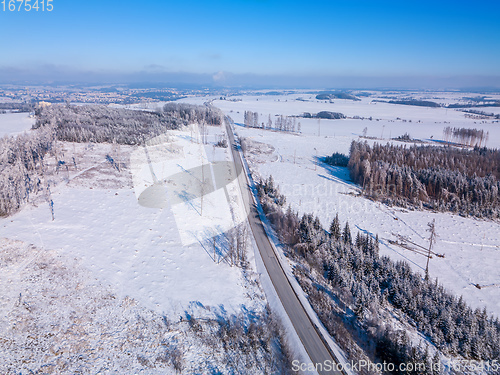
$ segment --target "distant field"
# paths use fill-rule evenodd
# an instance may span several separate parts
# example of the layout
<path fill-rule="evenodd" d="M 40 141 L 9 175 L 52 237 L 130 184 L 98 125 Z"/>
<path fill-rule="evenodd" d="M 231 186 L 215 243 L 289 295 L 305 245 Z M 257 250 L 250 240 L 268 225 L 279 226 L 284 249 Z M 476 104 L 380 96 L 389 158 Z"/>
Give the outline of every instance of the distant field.
<path fill-rule="evenodd" d="M 279 96 L 236 96 L 227 99 L 241 98 L 242 101 L 235 102 L 227 100 L 215 100 L 213 104 L 221 109 L 237 123 L 243 123 L 243 116 L 245 110 L 259 113 L 259 123 L 268 121 L 269 114 L 274 121 L 276 115 L 293 116 L 308 112 L 313 114 L 323 111 L 343 113 L 348 118 L 340 120 L 312 119 L 296 118 L 301 122 L 302 134 L 314 136 L 333 137 L 345 136 L 351 138 L 361 135 L 366 127 L 368 137 L 380 138 L 377 142 L 384 143 L 407 132 L 414 138 L 425 140 L 436 140 L 443 139 L 443 129 L 449 126 L 460 128 L 477 128 L 489 133 L 489 139 L 486 146 L 492 148 L 500 148 L 500 121 L 467 118 L 461 110 L 442 108 L 434 108 L 391 104 L 373 101 L 384 97 L 380 95 L 364 97 L 359 101 L 336 99 L 332 102 L 327 102 L 315 99 L 315 95 L 305 93 Z M 464 93 L 458 97 L 453 93 L 435 93 L 426 96 L 412 95 L 419 100 L 431 100 L 444 105 L 454 103 L 460 100 Z M 202 103 L 208 98 L 189 98 L 181 101 Z M 497 108 L 491 107 L 482 110 L 492 113 L 497 113 Z M 350 141 L 339 152 L 347 153 Z M 331 154 L 330 150 L 325 152 Z"/>

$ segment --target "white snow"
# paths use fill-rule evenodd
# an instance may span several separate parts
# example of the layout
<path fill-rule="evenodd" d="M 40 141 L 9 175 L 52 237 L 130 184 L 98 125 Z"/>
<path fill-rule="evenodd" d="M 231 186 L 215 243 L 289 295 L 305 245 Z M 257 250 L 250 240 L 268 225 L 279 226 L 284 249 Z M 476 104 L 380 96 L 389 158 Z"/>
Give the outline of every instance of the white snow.
<path fill-rule="evenodd" d="M 28 113 L 9 113 L 1 114 L 0 112 L 0 137 L 7 135 L 15 135 L 23 132 L 30 129 L 35 122 L 35 118 L 30 116 Z"/>
<path fill-rule="evenodd" d="M 237 349 L 227 351 L 226 342 L 219 334 L 219 320 L 198 318 L 200 311 L 216 312 L 217 317 L 229 318 L 222 307 L 203 306 L 199 303 L 191 303 L 185 307 L 184 318 L 195 314 L 196 326 L 186 319 L 180 320 L 154 313 L 128 296 L 119 299 L 110 287 L 95 280 L 93 272 L 82 265 L 79 259 L 63 254 L 59 251 L 40 248 L 22 242 L 0 238 L 0 289 L 2 293 L 0 304 L 0 339 L 2 343 L 0 354 L 0 373 L 6 374 L 52 373 L 65 374 L 86 373 L 175 374 L 174 367 L 182 368 L 182 373 L 234 373 L 235 368 L 246 366 L 251 373 L 266 372 L 261 367 L 270 365 L 270 360 L 262 361 L 264 348 L 247 354 Z"/>
<path fill-rule="evenodd" d="M 209 237 L 223 233 L 241 223 L 245 218 L 242 205 L 238 203 L 239 192 L 228 154 L 214 147 L 208 155 L 203 143 L 198 143 L 195 139 L 201 139 L 197 126 L 192 125 L 187 129 L 169 132 L 167 138 L 160 140 L 153 139 L 148 146 L 135 150 L 131 157 L 131 166 L 135 192 L 140 204 L 153 207 L 157 204 L 161 206 L 169 206 L 173 214 L 182 244 L 187 245 L 203 242 Z M 155 181 L 165 181 L 160 187 Z"/>
<path fill-rule="evenodd" d="M 104 285 L 109 285 L 120 298 L 128 296 L 136 300 L 142 306 L 164 315 L 178 318 L 192 302 L 204 306 L 217 306 L 229 313 L 236 313 L 245 309 L 260 308 L 250 297 L 240 269 L 229 265 L 221 256 L 219 245 L 214 259 L 214 251 L 211 239 L 215 232 L 228 227 L 228 221 L 235 215 L 240 223 L 244 217 L 235 205 L 232 217 L 223 188 L 204 198 L 204 213 L 200 215 L 199 201 L 186 200 L 163 208 L 146 207 L 140 204 L 137 198 L 140 194 L 127 187 L 118 188 L 112 185 L 97 186 L 91 183 L 111 174 L 110 170 L 98 170 L 109 164 L 103 156 L 107 151 L 102 151 L 101 159 L 93 160 L 94 167 L 85 168 L 79 164 L 79 171 L 68 171 L 71 181 L 67 186 L 64 182 L 51 188 L 55 217 L 53 222 L 48 203 L 39 197 L 37 206 L 29 205 L 16 214 L 0 220 L 0 237 L 21 240 L 45 249 L 54 249 L 64 254 L 80 259 L 83 266 L 92 271 L 93 276 Z M 153 166 L 161 179 L 170 175 L 166 167 L 162 176 L 162 167 L 173 164 L 157 162 Z M 205 156 L 224 159 L 228 157 L 228 149 L 218 149 L 217 152 L 207 152 Z M 228 185 L 229 202 L 233 203 L 239 199 L 237 187 Z M 183 168 L 189 168 L 192 158 L 170 159 Z M 184 145 L 187 154 L 190 148 L 205 149 L 197 144 L 188 142 Z M 129 168 L 133 171 L 145 165 L 132 163 Z M 67 143 L 66 154 L 76 146 Z M 104 145 L 96 145 L 93 152 L 103 147 L 113 147 Z M 222 193 L 225 205 L 218 204 Z M 149 146 L 155 158 L 154 149 Z M 209 233 L 201 233 L 204 228 Z M 127 169 L 122 175 L 131 172 Z"/>

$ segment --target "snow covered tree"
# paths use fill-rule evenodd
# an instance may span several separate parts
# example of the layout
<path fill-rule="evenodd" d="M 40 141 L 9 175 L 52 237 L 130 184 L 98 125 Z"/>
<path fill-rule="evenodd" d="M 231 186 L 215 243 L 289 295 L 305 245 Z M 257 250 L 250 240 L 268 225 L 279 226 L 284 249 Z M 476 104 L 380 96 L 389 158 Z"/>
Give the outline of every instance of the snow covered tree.
<path fill-rule="evenodd" d="M 252 125 L 253 127 L 258 128 L 259 126 L 259 116 L 258 112 L 254 112 L 252 116 Z"/>
<path fill-rule="evenodd" d="M 341 238 L 341 231 L 339 218 L 337 213 L 332 222 L 329 229 L 330 235 L 334 237 L 337 241 L 338 240 Z"/>
<path fill-rule="evenodd" d="M 352 239 L 351 232 L 350 230 L 348 221 L 346 221 L 346 223 L 342 233 L 342 238 L 343 242 L 347 244 L 352 245 Z"/>

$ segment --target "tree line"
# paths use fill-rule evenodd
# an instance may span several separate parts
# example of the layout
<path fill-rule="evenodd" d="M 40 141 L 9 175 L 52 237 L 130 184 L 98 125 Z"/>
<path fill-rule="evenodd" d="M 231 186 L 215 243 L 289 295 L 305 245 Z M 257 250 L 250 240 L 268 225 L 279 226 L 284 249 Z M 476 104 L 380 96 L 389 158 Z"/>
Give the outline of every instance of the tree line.
<path fill-rule="evenodd" d="M 316 94 L 316 99 L 319 100 L 324 100 L 341 99 L 357 101 L 358 101 L 362 100 L 353 95 L 345 92 L 339 92 L 325 91 L 327 92 L 322 92 L 317 95 Z"/>
<path fill-rule="evenodd" d="M 308 112 L 304 112 L 302 115 L 303 118 L 309 118 L 328 119 L 344 119 L 347 117 L 343 114 L 338 112 L 325 111 L 321 111 L 316 114 L 312 114 Z"/>
<path fill-rule="evenodd" d="M 477 147 L 473 150 L 466 150 L 448 147 L 424 146 L 415 146 L 407 147 L 388 144 L 382 145 L 375 143 L 372 148 L 367 143 L 352 141 L 348 166 L 352 180 L 361 185 L 365 195 L 394 205 L 424 207 L 443 211 L 449 211 L 464 215 L 471 215 L 479 217 L 496 218 L 500 217 L 500 151 Z"/>
<path fill-rule="evenodd" d="M 366 355 L 374 362 L 408 363 L 412 362 L 439 363 L 439 352 L 432 356 L 427 345 L 413 343 L 405 330 L 394 328 L 387 318 L 387 310 L 394 309 L 405 318 L 406 323 L 420 332 L 441 352 L 448 355 L 478 360 L 500 359 L 500 321 L 487 313 L 486 309 L 471 309 L 461 297 L 457 297 L 446 290 L 436 281 L 425 280 L 420 274 L 413 272 L 406 262 L 392 260 L 388 257 L 379 255 L 379 236 L 357 233 L 353 238 L 348 221 L 343 226 L 336 213 L 327 232 L 322 226 L 318 218 L 311 214 L 305 214 L 301 217 L 290 209 L 284 210 L 284 199 L 275 200 L 280 194 L 278 188 L 269 189 L 270 179 L 260 181 L 258 190 L 264 211 L 275 229 L 289 256 L 296 260 L 295 274 L 324 325 L 347 352 L 358 359 Z M 426 374 L 439 373 L 428 369 L 424 372 L 406 372 Z"/>
<path fill-rule="evenodd" d="M 219 109 L 210 105 L 205 105 L 203 106 L 184 103 L 166 103 L 163 108 L 163 113 L 179 119 L 183 120 L 189 124 L 192 123 L 197 123 L 201 125 L 221 126 L 224 122 L 224 113 Z"/>
<path fill-rule="evenodd" d="M 419 106 L 436 108 L 441 107 L 441 105 L 435 102 L 422 100 L 412 99 L 403 99 L 401 100 L 391 100 L 387 103 L 394 104 L 406 105 Z"/>
<path fill-rule="evenodd" d="M 6 113 L 7 111 L 24 112 L 32 112 L 34 109 L 34 105 L 29 103 L 8 102 L 4 103 L 0 103 L 0 113 Z"/>
<path fill-rule="evenodd" d="M 485 132 L 483 129 L 457 128 L 449 126 L 443 129 L 444 139 L 447 142 L 455 142 L 472 147 L 482 147 L 484 141 L 484 147 L 489 138 L 489 132 Z"/>
<path fill-rule="evenodd" d="M 476 117 L 482 118 L 486 118 L 491 117 L 496 119 L 500 119 L 500 114 L 496 114 L 491 112 L 487 112 L 478 110 L 468 109 L 470 110 L 465 109 L 461 111 L 466 114 L 465 116 L 467 117 L 467 114 L 473 115 L 477 115 L 477 117 L 470 116 L 473 118 L 478 118 Z"/>
<path fill-rule="evenodd" d="M 496 100 L 498 101 L 493 101 L 483 102 L 482 104 L 478 104 L 464 103 L 466 104 L 458 103 L 450 104 L 446 107 L 449 108 L 473 108 L 492 107 L 500 107 L 500 101 Z"/>
<path fill-rule="evenodd" d="M 259 116 L 258 112 L 246 111 L 244 113 L 244 125 L 248 127 L 287 132 L 301 132 L 301 123 L 296 121 L 296 117 L 292 116 L 286 116 L 280 115 L 275 118 L 274 123 L 270 113 L 266 122 L 267 123 L 261 122 L 259 125 Z"/>

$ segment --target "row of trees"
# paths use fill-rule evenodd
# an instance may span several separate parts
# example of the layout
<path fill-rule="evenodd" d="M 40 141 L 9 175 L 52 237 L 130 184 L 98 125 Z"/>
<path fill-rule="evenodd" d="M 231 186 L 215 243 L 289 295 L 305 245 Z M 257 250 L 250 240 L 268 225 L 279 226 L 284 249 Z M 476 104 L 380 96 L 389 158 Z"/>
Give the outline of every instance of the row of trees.
<path fill-rule="evenodd" d="M 446 107 L 448 108 L 472 108 L 493 107 L 500 107 L 500 101 L 490 100 L 480 103 L 476 104 L 468 103 L 459 103 L 450 104 Z"/>
<path fill-rule="evenodd" d="M 285 116 L 281 115 L 275 118 L 274 123 L 270 113 L 266 123 L 263 122 L 259 125 L 259 117 L 258 112 L 244 111 L 244 125 L 248 127 L 287 132 L 301 132 L 301 123 L 296 121 L 296 117 Z"/>
<path fill-rule="evenodd" d="M 397 310 L 401 315 L 406 317 L 406 321 L 424 335 L 441 351 L 450 355 L 479 360 L 500 359 L 500 321 L 488 315 L 487 310 L 471 309 L 463 300 L 446 291 L 438 282 L 427 281 L 420 274 L 414 273 L 406 262 L 396 262 L 387 257 L 380 256 L 378 237 L 357 232 L 354 240 L 347 222 L 342 226 L 337 214 L 333 219 L 328 232 L 322 227 L 317 217 L 307 214 L 300 217 L 289 208 L 285 211 L 282 206 L 275 202 L 276 190 L 265 196 L 265 190 L 262 186 L 259 190 L 263 208 L 289 253 L 300 264 L 296 268 L 296 275 L 309 296 L 310 301 L 327 328 L 341 342 L 345 342 L 345 336 L 350 335 L 372 360 L 402 363 L 425 361 L 429 363 L 439 361 L 439 355 L 431 358 L 428 349 L 422 345 L 413 345 L 406 332 L 392 328 L 384 313 L 387 306 Z M 348 332 L 343 331 L 331 323 L 341 321 Z M 427 366 L 427 371 L 414 373 L 432 373 Z M 262 181 L 260 187 L 268 181 Z"/>
<path fill-rule="evenodd" d="M 345 92 L 339 92 L 325 91 L 327 92 L 322 92 L 317 95 L 316 98 L 318 100 L 324 100 L 341 99 L 357 101 L 360 101 L 360 99 L 353 95 Z"/>
<path fill-rule="evenodd" d="M 0 103 L 0 113 L 4 113 L 8 111 L 25 112 L 31 112 L 35 109 L 34 108 L 33 104 L 16 102 L 8 102 L 4 103 Z"/>
<path fill-rule="evenodd" d="M 269 115 L 267 126 L 268 129 L 273 129 L 277 131 L 292 132 L 296 132 L 301 133 L 301 123 L 296 121 L 295 117 L 284 116 L 282 115 L 276 117 L 273 126 L 271 116 Z"/>
<path fill-rule="evenodd" d="M 431 107 L 436 108 L 441 106 L 440 104 L 435 102 L 422 100 L 412 99 L 403 99 L 401 100 L 391 100 L 387 103 L 393 104 L 408 105 L 416 106 Z"/>
<path fill-rule="evenodd" d="M 259 116 L 258 112 L 246 111 L 244 113 L 244 125 L 248 127 L 260 128 L 262 126 L 259 126 Z"/>
<path fill-rule="evenodd" d="M 391 204 L 421 206 L 481 217 L 496 218 L 500 217 L 500 151 L 477 148 L 471 151 L 452 148 L 425 146 L 412 146 L 408 148 L 403 146 L 373 144 L 371 148 L 367 143 L 352 141 L 348 166 L 352 179 L 363 187 L 365 194 L 375 199 L 379 199 Z"/>
<path fill-rule="evenodd" d="M 444 139 L 447 142 L 455 142 L 472 147 L 483 147 L 483 141 L 485 146 L 489 138 L 489 132 L 485 132 L 483 129 L 457 128 L 449 126 L 443 129 Z"/>
<path fill-rule="evenodd" d="M 321 111 L 315 114 L 312 114 L 308 112 L 304 112 L 301 116 L 304 118 L 308 118 L 329 119 L 344 119 L 347 117 L 343 114 L 338 112 L 325 111 Z M 372 119 L 370 116 L 370 120 Z"/>
<path fill-rule="evenodd" d="M 500 119 L 500 113 L 496 114 L 491 112 L 487 112 L 478 110 L 470 109 L 465 109 L 461 111 L 464 112 L 466 117 L 478 119 L 487 119 L 489 118 Z"/>

